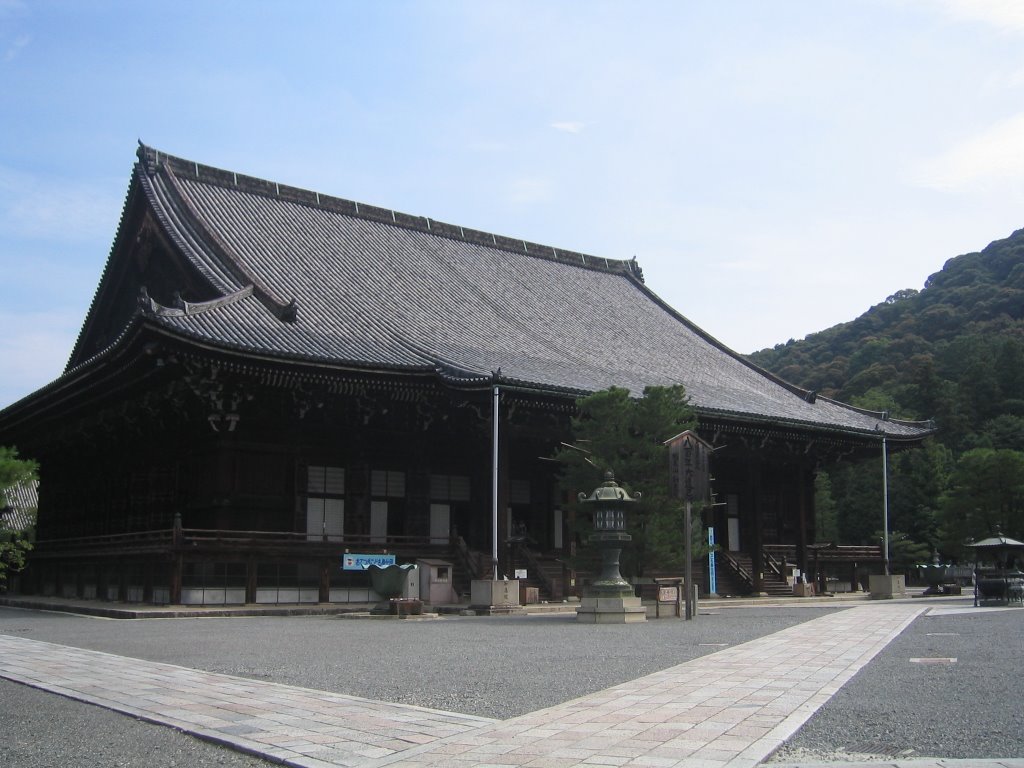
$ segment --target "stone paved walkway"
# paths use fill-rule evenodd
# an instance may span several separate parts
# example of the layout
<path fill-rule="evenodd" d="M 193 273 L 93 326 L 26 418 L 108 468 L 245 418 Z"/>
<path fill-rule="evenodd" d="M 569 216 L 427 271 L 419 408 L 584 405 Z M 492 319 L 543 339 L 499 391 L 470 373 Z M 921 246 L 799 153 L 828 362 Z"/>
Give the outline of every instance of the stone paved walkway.
<path fill-rule="evenodd" d="M 571 766 L 647 766 L 651 768 L 706 768 L 754 766 L 777 748 L 845 683 L 925 609 L 916 605 L 875 603 L 839 612 L 556 706 L 504 721 L 383 702 L 200 671 L 15 637 L 0 635 L 0 676 L 162 724 L 285 764 L 307 768 L 409 766 L 528 766 L 532 768 L 561 768 Z M 956 765 L 959 761 L 903 762 L 899 765 Z M 1024 767 L 1024 761 L 991 761 L 990 765 Z"/>

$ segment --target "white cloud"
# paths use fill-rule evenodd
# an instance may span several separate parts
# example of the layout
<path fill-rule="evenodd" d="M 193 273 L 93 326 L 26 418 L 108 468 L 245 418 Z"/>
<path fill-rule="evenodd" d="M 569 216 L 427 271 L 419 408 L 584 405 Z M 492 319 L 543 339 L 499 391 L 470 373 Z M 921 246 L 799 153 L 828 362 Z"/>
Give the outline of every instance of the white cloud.
<path fill-rule="evenodd" d="M 45 313 L 16 313 L 0 312 L 0 327 L 4 327 L 4 334 L 0 338 L 0 360 L 4 361 L 0 369 L 0 409 L 21 398 L 56 378 L 61 374 L 75 340 L 81 319 L 77 314 L 53 312 Z"/>
<path fill-rule="evenodd" d="M 4 61 L 8 62 L 16 58 L 21 51 L 28 46 L 31 41 L 31 37 L 27 35 L 21 35 L 16 38 L 7 46 L 3 56 Z"/>
<path fill-rule="evenodd" d="M 507 199 L 514 203 L 531 203 L 548 201 L 552 198 L 552 193 L 550 180 L 544 178 L 530 177 L 521 177 L 511 181 L 507 194 Z"/>
<path fill-rule="evenodd" d="M 0 0 L 0 18 L 5 18 L 20 15 L 27 10 L 26 4 L 21 0 Z"/>
<path fill-rule="evenodd" d="M 980 134 L 965 140 L 938 156 L 925 160 L 913 174 L 914 180 L 920 186 L 951 190 L 980 182 L 1003 181 L 1020 179 L 1024 173 L 1024 113 L 998 122 Z"/>
<path fill-rule="evenodd" d="M 1024 32 L 1024 3 L 1019 0 L 941 0 L 946 13 L 957 20 L 966 21 L 978 21 L 986 23 L 1008 32 Z"/>
<path fill-rule="evenodd" d="M 48 241 L 77 242 L 109 239 L 115 229 L 123 198 L 111 191 L 116 188 L 123 189 L 124 180 L 110 181 L 111 186 L 102 186 L 89 182 L 75 182 L 57 178 L 42 178 L 0 166 L 0 234 L 9 233 Z"/>
<path fill-rule="evenodd" d="M 550 127 L 562 132 L 574 134 L 579 134 L 584 130 L 585 126 L 584 122 L 574 121 L 560 121 L 551 123 Z"/>

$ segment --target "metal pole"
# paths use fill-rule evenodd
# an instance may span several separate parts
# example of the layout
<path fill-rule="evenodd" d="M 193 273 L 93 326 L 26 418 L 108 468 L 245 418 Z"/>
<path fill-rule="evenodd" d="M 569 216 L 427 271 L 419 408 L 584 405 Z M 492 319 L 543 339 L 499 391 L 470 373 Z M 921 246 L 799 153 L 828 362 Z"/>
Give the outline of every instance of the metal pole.
<path fill-rule="evenodd" d="M 500 403 L 499 388 L 496 384 L 493 388 L 492 411 L 492 435 L 493 439 L 492 454 L 492 576 L 493 581 L 498 581 L 498 547 L 499 495 L 499 419 Z"/>
<path fill-rule="evenodd" d="M 685 506 L 684 537 L 685 535 L 684 552 L 685 619 L 690 621 L 693 617 L 693 591 L 692 568 L 692 502 L 687 500 Z"/>
<path fill-rule="evenodd" d="M 882 457 L 883 479 L 883 548 L 884 572 L 886 576 L 890 575 L 889 558 L 888 505 L 887 448 L 886 438 L 883 434 L 882 441 Z"/>

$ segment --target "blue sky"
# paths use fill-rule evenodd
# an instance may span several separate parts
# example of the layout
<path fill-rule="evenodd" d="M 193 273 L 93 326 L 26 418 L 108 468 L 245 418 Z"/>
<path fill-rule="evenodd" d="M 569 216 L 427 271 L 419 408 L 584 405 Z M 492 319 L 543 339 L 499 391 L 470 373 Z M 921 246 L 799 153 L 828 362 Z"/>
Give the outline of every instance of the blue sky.
<path fill-rule="evenodd" d="M 610 258 L 638 258 L 650 287 L 694 322 L 739 352 L 751 352 L 852 319 L 899 289 L 918 288 L 952 256 L 976 250 L 1024 226 L 1024 1 L 1007 0 L 723 0 L 712 2 L 264 2 L 169 2 L 0 0 L 0 408 L 60 375 L 95 290 L 117 226 L 138 141 L 199 162 L 414 214 Z"/>

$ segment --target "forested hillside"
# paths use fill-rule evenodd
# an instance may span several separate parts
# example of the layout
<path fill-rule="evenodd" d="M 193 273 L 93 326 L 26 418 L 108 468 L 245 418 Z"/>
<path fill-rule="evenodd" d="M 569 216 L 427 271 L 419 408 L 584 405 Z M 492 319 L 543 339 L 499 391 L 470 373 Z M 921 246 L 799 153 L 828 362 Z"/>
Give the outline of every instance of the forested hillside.
<path fill-rule="evenodd" d="M 952 258 L 918 290 L 900 290 L 853 321 L 749 356 L 754 362 L 792 382 L 855 405 L 887 411 L 897 418 L 934 419 L 940 432 L 923 448 L 892 456 L 890 482 L 890 526 L 894 560 L 912 561 L 930 557 L 936 549 L 945 557 L 962 557 L 962 542 L 968 537 L 982 538 L 999 525 L 1005 534 L 1024 540 L 1024 229 L 980 251 Z M 819 477 L 819 539 L 851 543 L 873 543 L 880 534 L 881 469 L 869 462 L 864 465 L 831 467 Z"/>

